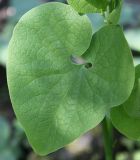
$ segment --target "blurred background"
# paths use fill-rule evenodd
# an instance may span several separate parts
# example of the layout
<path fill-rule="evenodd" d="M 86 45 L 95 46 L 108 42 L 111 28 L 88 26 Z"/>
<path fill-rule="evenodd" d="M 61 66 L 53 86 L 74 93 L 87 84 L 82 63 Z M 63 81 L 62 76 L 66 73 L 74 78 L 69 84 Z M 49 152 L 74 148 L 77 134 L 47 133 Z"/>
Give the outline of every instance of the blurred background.
<path fill-rule="evenodd" d="M 0 0 L 0 160 L 105 160 L 104 155 L 102 129 L 100 125 L 89 132 L 75 141 L 73 143 L 58 151 L 45 157 L 40 157 L 35 154 L 32 150 L 29 145 L 26 137 L 22 128 L 19 123 L 16 119 L 12 107 L 10 100 L 7 86 L 6 75 L 6 67 L 7 47 L 12 34 L 13 29 L 16 24 L 21 16 L 26 12 L 32 8 L 40 4 L 48 2 L 54 0 Z M 121 17 L 120 22 L 124 29 L 125 35 L 133 53 L 135 65 L 136 64 L 140 63 L 140 0 L 125 0 Z M 133 141 L 129 140 L 119 133 L 113 128 L 114 138 L 113 144 L 114 160 L 140 160 L 140 142 Z M 96 14 L 90 14 L 88 15 L 91 20 L 93 25 L 94 31 L 97 31 L 103 24 L 103 19 L 100 15 Z M 60 2 L 65 2 L 65 0 L 57 0 Z"/>

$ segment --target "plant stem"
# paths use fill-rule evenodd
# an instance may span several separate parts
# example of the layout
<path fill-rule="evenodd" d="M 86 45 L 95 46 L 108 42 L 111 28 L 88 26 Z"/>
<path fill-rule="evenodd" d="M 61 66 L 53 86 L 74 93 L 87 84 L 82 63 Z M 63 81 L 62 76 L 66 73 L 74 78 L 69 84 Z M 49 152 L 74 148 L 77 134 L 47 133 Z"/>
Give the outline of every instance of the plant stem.
<path fill-rule="evenodd" d="M 112 125 L 109 119 L 110 118 L 105 117 L 102 123 L 103 132 L 104 142 L 105 157 L 106 160 L 113 160 L 113 152 L 112 150 L 113 146 L 113 142 L 112 144 L 113 141 L 112 128 L 113 130 Z"/>

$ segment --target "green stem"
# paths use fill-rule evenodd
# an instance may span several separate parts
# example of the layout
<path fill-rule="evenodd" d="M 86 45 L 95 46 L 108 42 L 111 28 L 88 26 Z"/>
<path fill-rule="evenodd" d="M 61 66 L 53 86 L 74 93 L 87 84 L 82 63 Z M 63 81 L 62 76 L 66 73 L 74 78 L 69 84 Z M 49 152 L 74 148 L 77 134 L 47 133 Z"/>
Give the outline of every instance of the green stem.
<path fill-rule="evenodd" d="M 112 128 L 113 130 L 112 125 L 109 119 L 109 118 L 106 117 L 103 121 L 102 123 L 103 131 L 104 143 L 105 157 L 106 160 L 113 160 L 113 152 L 112 150 L 113 146 L 113 142 L 112 144 L 113 141 Z"/>

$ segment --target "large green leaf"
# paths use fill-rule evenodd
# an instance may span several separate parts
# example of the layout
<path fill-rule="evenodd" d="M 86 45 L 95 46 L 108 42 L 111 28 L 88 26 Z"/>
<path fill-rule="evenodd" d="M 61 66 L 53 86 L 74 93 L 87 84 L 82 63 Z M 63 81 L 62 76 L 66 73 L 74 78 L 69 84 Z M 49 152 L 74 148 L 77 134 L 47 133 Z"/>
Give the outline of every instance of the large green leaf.
<path fill-rule="evenodd" d="M 88 2 L 86 1 L 88 0 L 67 0 L 68 2 L 77 12 L 82 13 L 92 13 L 101 12 L 101 9 L 98 9 L 90 3 Z"/>
<path fill-rule="evenodd" d="M 134 79 L 134 70 L 131 52 L 123 35 L 122 30 L 119 26 L 107 26 L 100 30 L 92 37 L 92 26 L 87 16 L 81 16 L 71 8 L 71 6 L 59 3 L 47 3 L 49 4 L 42 5 L 32 10 L 23 16 L 15 28 L 12 39 L 9 46 L 8 65 L 7 64 L 8 84 L 11 98 L 14 109 L 19 120 L 24 128 L 30 142 L 36 152 L 43 155 L 62 147 L 70 142 L 88 130 L 96 126 L 104 118 L 106 109 L 113 106 L 123 103 L 129 96 L 133 87 Z M 74 60 L 83 55 L 82 59 L 79 64 L 75 64 Z M 89 50 L 85 53 L 84 53 L 87 49 Z M 91 47 L 89 47 L 91 41 Z"/>
<path fill-rule="evenodd" d="M 86 68 L 72 64 L 70 58 L 71 54 L 80 55 L 85 52 L 88 47 L 89 47 L 92 35 L 92 27 L 90 22 L 86 16 L 81 16 L 69 6 L 61 3 L 48 3 L 32 10 L 22 17 L 15 29 L 9 48 L 8 69 L 8 81 L 13 105 L 18 118 L 25 129 L 30 142 L 38 153 L 43 154 L 53 151 L 63 146 L 74 139 L 85 131 L 97 125 L 104 117 L 104 110 L 102 105 L 93 107 L 92 100 L 92 91 L 85 80 L 82 81 Z M 82 99 L 84 95 L 85 99 Z"/>
<path fill-rule="evenodd" d="M 118 130 L 128 137 L 136 140 L 140 140 L 140 65 L 139 65 L 137 66 L 136 67 L 136 78 L 134 87 L 130 97 L 129 98 L 124 104 L 113 109 L 112 108 L 111 114 L 111 118 L 114 125 Z"/>

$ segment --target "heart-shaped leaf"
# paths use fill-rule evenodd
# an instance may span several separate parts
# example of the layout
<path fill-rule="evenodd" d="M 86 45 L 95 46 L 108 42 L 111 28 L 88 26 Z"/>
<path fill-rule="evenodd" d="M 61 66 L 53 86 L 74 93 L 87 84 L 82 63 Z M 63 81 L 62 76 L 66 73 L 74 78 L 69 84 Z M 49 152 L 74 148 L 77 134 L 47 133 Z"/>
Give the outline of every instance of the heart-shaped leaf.
<path fill-rule="evenodd" d="M 8 84 L 11 98 L 14 109 L 19 120 L 24 128 L 30 142 L 36 152 L 42 155 L 52 152 L 64 146 L 88 130 L 94 127 L 101 122 L 105 115 L 106 110 L 110 107 L 123 103 L 129 96 L 133 87 L 134 79 L 134 70 L 131 52 L 125 39 L 121 27 L 112 25 L 107 26 L 98 31 L 92 38 L 92 26 L 87 16 L 80 16 L 77 12 L 73 10 L 71 6 L 60 3 L 49 3 L 33 9 L 22 17 L 15 29 L 9 47 L 7 71 L 8 77 Z M 80 64 L 74 64 L 78 62 Z"/>
<path fill-rule="evenodd" d="M 128 100 L 123 104 L 122 105 L 112 109 L 111 114 L 111 118 L 114 125 L 119 131 L 128 137 L 136 140 L 140 140 L 140 65 L 139 65 L 137 66 L 136 67 L 136 75 L 135 84 L 132 92 Z"/>

